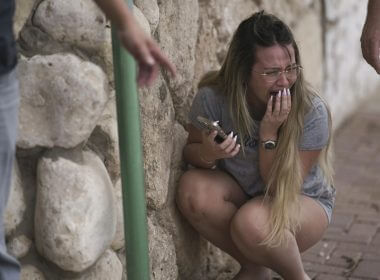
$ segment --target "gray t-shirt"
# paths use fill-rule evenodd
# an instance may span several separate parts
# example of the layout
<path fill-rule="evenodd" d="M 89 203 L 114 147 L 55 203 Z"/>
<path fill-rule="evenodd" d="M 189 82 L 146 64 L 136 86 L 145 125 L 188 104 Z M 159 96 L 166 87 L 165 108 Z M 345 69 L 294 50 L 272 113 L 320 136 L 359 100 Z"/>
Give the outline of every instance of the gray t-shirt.
<path fill-rule="evenodd" d="M 234 177 L 248 195 L 254 196 L 265 191 L 265 186 L 259 173 L 258 152 L 259 138 L 258 131 L 255 131 L 252 138 L 237 139 L 245 148 L 245 156 L 240 150 L 239 154 L 232 158 L 218 160 L 217 164 L 218 168 L 227 172 Z M 214 121 L 219 120 L 221 126 L 225 132 L 236 131 L 233 126 L 231 118 L 229 114 L 228 105 L 225 99 L 221 94 L 217 94 L 214 90 L 208 87 L 205 87 L 200 89 L 195 97 L 190 111 L 189 118 L 192 124 L 199 129 L 203 128 L 196 119 L 198 115 L 202 116 Z M 313 108 L 306 114 L 305 118 L 304 129 L 299 146 L 301 150 L 316 150 L 321 149 L 327 144 L 329 136 L 328 121 L 328 114 L 325 105 L 320 98 L 313 99 Z M 312 197 L 331 196 L 331 191 L 325 182 L 323 172 L 319 165 L 315 164 L 311 169 L 303 184 L 303 193 Z M 255 120 L 257 127 L 259 126 L 259 122 Z"/>

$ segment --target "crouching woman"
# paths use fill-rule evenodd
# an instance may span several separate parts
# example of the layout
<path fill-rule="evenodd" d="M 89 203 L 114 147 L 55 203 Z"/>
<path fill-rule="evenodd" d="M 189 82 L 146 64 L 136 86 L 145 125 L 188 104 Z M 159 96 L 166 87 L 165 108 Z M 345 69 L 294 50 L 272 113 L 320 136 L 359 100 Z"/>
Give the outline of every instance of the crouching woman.
<path fill-rule="evenodd" d="M 288 26 L 274 15 L 258 12 L 241 22 L 233 37 L 225 60 L 219 71 L 208 73 L 201 81 L 191 108 L 188 140 L 184 150 L 184 160 L 193 167 L 181 176 L 177 196 L 177 205 L 184 216 L 202 236 L 237 260 L 242 267 L 234 279 L 238 280 L 253 279 L 271 279 L 271 269 L 287 280 L 303 280 L 310 279 L 304 271 L 300 254 L 318 242 L 322 237 L 330 221 L 335 195 L 332 185 L 332 170 L 330 162 L 331 118 L 325 102 L 304 80 L 298 47 Z M 198 115 L 217 122 L 229 136 L 221 142 L 217 140 L 217 131 L 207 131 L 197 119 Z"/>

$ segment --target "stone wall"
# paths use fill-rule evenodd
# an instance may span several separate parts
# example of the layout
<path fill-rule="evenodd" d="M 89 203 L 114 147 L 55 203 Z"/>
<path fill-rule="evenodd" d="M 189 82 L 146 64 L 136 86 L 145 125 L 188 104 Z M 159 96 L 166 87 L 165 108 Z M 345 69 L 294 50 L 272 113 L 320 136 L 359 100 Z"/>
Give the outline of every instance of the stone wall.
<path fill-rule="evenodd" d="M 124 239 L 123 235 L 119 162 L 109 23 L 101 12 L 91 0 L 17 0 L 15 30 L 20 51 L 19 68 L 21 88 L 20 129 L 12 192 L 5 219 L 8 249 L 22 262 L 22 279 L 113 279 L 125 279 Z M 181 155 L 187 134 L 184 128 L 186 117 L 200 77 L 207 71 L 218 68 L 226 52 L 228 42 L 240 21 L 259 9 L 275 13 L 291 26 L 299 43 L 306 77 L 331 105 L 335 127 L 369 95 L 375 92 L 379 85 L 378 77 L 361 57 L 359 39 L 367 5 L 360 1 L 323 1 L 301 0 L 278 1 L 242 0 L 135 0 L 134 13 L 146 32 L 153 36 L 178 68 L 178 78 L 170 79 L 164 71 L 150 89 L 140 89 L 140 95 L 148 219 L 150 262 L 152 279 L 228 279 L 238 268 L 236 263 L 200 237 L 179 214 L 174 203 L 175 187 L 183 169 Z"/>

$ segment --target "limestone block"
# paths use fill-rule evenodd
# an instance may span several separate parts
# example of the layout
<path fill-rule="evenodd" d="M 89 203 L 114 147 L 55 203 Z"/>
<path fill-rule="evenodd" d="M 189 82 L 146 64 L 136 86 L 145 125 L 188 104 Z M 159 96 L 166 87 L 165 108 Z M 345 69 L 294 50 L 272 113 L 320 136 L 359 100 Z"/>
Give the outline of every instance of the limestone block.
<path fill-rule="evenodd" d="M 152 35 L 154 33 L 158 25 L 159 21 L 159 6 L 158 8 L 157 0 L 135 0 L 134 3 L 141 11 L 145 16 L 147 20 L 149 23 Z"/>
<path fill-rule="evenodd" d="M 220 278 L 217 276 L 224 274 L 228 274 L 225 272 L 229 272 L 230 276 L 237 274 L 240 269 L 240 266 L 238 262 L 230 256 L 221 250 L 210 243 L 207 243 L 207 256 L 208 262 L 207 260 L 208 266 L 208 275 L 209 279 L 218 279 L 222 280 L 224 278 Z M 233 277 L 229 277 L 231 278 L 226 279 L 233 279 Z"/>
<path fill-rule="evenodd" d="M 115 185 L 114 189 L 115 193 L 116 211 L 116 216 L 117 220 L 116 231 L 114 239 L 111 245 L 112 249 L 117 250 L 121 249 L 125 245 L 124 230 L 124 222 L 123 209 L 122 192 L 121 179 L 119 179 Z"/>
<path fill-rule="evenodd" d="M 159 1 L 159 6 L 160 14 L 165 15 L 159 18 L 161 19 L 156 31 L 162 49 L 177 68 L 177 75 L 176 79 L 170 79 L 169 86 L 173 101 L 176 113 L 176 118 L 182 120 L 186 119 L 186 113 L 183 109 L 189 106 L 189 101 L 187 97 L 192 90 L 192 82 L 194 75 L 195 55 L 198 27 L 198 18 L 199 12 L 198 5 L 198 1 L 194 0 L 183 1 L 179 0 Z"/>
<path fill-rule="evenodd" d="M 17 258 L 21 258 L 27 255 L 31 247 L 32 243 L 32 242 L 29 238 L 24 235 L 23 235 L 12 238 L 7 244 L 7 248 L 9 253 L 15 257 Z"/>
<path fill-rule="evenodd" d="M 78 277 L 71 277 L 63 280 L 103 280 L 108 279 L 117 280 L 121 280 L 122 278 L 123 267 L 115 252 L 111 250 L 106 250 L 105 252 L 96 263 L 94 266 L 93 266 L 82 275 Z"/>
<path fill-rule="evenodd" d="M 118 132 L 116 111 L 115 96 L 113 96 L 108 102 L 104 110 L 102 115 L 99 120 L 88 141 L 88 145 L 100 155 L 102 159 L 113 182 L 116 182 L 120 175 L 120 164 L 119 149 Z"/>
<path fill-rule="evenodd" d="M 20 280 L 45 280 L 45 278 L 42 272 L 35 267 L 31 265 L 24 265 L 26 266 L 22 266 L 21 271 Z"/>
<path fill-rule="evenodd" d="M 173 144 L 173 148 L 171 158 L 169 186 L 167 198 L 167 206 L 175 208 L 175 199 L 176 191 L 178 187 L 178 182 L 180 177 L 183 173 L 185 168 L 186 163 L 183 160 L 183 149 L 186 144 L 188 133 L 184 128 L 184 127 L 177 122 L 175 122 L 173 128 L 173 138 L 174 136 Z"/>
<path fill-rule="evenodd" d="M 35 56 L 30 59 L 21 59 L 19 64 L 21 100 L 19 119 L 19 133 L 18 146 L 24 148 L 32 148 L 38 146 L 52 147 L 57 146 L 67 148 L 74 147 L 88 138 L 95 126 L 108 100 L 107 80 L 102 70 L 92 63 L 84 61 L 71 54 L 57 54 L 46 56 Z"/>
<path fill-rule="evenodd" d="M 178 271 L 178 279 L 208 279 L 204 276 L 207 269 L 207 242 L 203 239 L 201 237 L 179 212 L 173 204 L 156 214 L 161 226 L 169 235 L 166 239 L 170 239 L 170 246 L 174 245 L 175 251 L 176 264 Z M 153 232 L 150 236 L 154 236 Z"/>
<path fill-rule="evenodd" d="M 182 160 L 182 154 L 183 148 L 186 142 L 188 133 L 185 130 L 178 122 L 175 122 L 173 129 L 173 149 L 171 159 L 169 185 L 166 207 L 156 215 L 159 215 L 160 226 L 169 232 L 174 244 L 175 248 L 178 269 L 179 279 L 206 279 L 204 276 L 204 272 L 206 268 L 207 253 L 206 248 L 206 242 L 202 241 L 199 234 L 194 230 L 179 212 L 175 203 L 175 196 L 178 185 L 178 181 L 183 172 L 184 164 Z"/>
<path fill-rule="evenodd" d="M 218 70 L 226 55 L 229 44 L 233 34 L 241 21 L 249 16 L 258 10 L 258 6 L 252 1 L 239 0 L 235 1 L 219 0 L 213 0 L 209 1 L 200 1 L 199 14 L 199 29 L 195 55 L 196 55 L 195 74 L 193 85 L 195 89 L 199 81 L 204 74 L 212 70 Z M 186 116 L 189 108 L 185 106 L 184 115 Z M 191 100 L 194 93 L 187 96 Z"/>
<path fill-rule="evenodd" d="M 150 24 L 149 23 L 145 16 L 139 8 L 135 6 L 133 6 L 133 12 L 134 16 L 139 24 L 142 28 L 144 32 L 150 36 L 151 32 Z"/>
<path fill-rule="evenodd" d="M 155 224 L 151 218 L 148 218 L 149 244 L 149 250 L 151 277 L 152 280 L 157 280 L 178 279 L 178 273 L 175 248 L 171 237 L 169 233 L 160 226 Z"/>
<path fill-rule="evenodd" d="M 144 163 L 145 179 L 147 202 L 148 206 L 153 209 L 159 209 L 163 207 L 167 200 L 168 186 L 170 171 L 170 166 L 172 146 L 174 137 L 173 132 L 174 114 L 172 101 L 167 86 L 161 77 L 150 89 L 142 89 L 140 92 L 140 99 L 142 123 L 142 139 L 144 158 Z"/>
<path fill-rule="evenodd" d="M 19 36 L 19 33 L 24 25 L 28 19 L 35 3 L 37 1 L 33 0 L 16 0 L 15 2 L 16 8 L 13 20 L 14 24 L 13 25 L 13 29 L 16 40 Z"/>
<path fill-rule="evenodd" d="M 4 221 L 5 232 L 8 237 L 22 221 L 25 212 L 26 206 L 22 185 L 21 177 L 19 169 L 17 162 L 15 162 L 12 176 L 12 180 L 10 193 L 7 205 L 5 212 Z"/>
<path fill-rule="evenodd" d="M 111 31 L 106 26 L 106 20 L 105 16 L 97 6 L 94 1 L 88 0 L 71 0 L 67 1 L 51 0 L 44 0 L 38 7 L 33 18 L 33 24 L 47 33 L 53 38 L 58 41 L 75 45 L 83 48 L 92 50 L 96 49 L 98 50 L 104 47 L 104 44 L 108 44 L 106 33 Z"/>
<path fill-rule="evenodd" d="M 54 149 L 42 157 L 38 163 L 37 176 L 38 180 L 35 216 L 35 232 L 36 246 L 40 254 L 56 264 L 63 269 L 69 271 L 80 272 L 93 265 L 96 261 L 111 244 L 116 230 L 116 217 L 115 200 L 110 179 L 102 162 L 94 153 L 86 151 Z"/>
<path fill-rule="evenodd" d="M 127 280 L 126 262 L 126 261 L 125 248 L 123 248 L 121 249 L 117 251 L 116 250 L 117 256 L 122 264 L 123 270 L 122 280 Z"/>

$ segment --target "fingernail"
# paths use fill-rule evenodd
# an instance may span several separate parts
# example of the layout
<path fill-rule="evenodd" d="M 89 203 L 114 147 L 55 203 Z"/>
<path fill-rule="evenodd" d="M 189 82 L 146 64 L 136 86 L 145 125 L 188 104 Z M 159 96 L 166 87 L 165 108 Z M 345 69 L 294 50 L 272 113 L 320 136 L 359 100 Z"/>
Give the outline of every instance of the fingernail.
<path fill-rule="evenodd" d="M 280 90 L 277 95 L 277 97 L 280 97 L 281 95 L 281 90 Z"/>
<path fill-rule="evenodd" d="M 228 136 L 228 137 L 232 138 L 233 134 L 232 130 L 231 132 Z"/>
<path fill-rule="evenodd" d="M 287 92 L 288 96 L 290 96 L 290 89 L 288 89 Z"/>
<path fill-rule="evenodd" d="M 152 58 L 154 57 L 148 56 L 146 60 L 146 62 L 150 65 L 154 65 L 155 64 L 155 60 Z"/>
<path fill-rule="evenodd" d="M 237 135 L 236 134 L 234 138 L 233 139 L 235 143 L 237 140 Z"/>
<path fill-rule="evenodd" d="M 240 146 L 242 145 L 238 144 L 237 146 L 240 150 Z"/>

